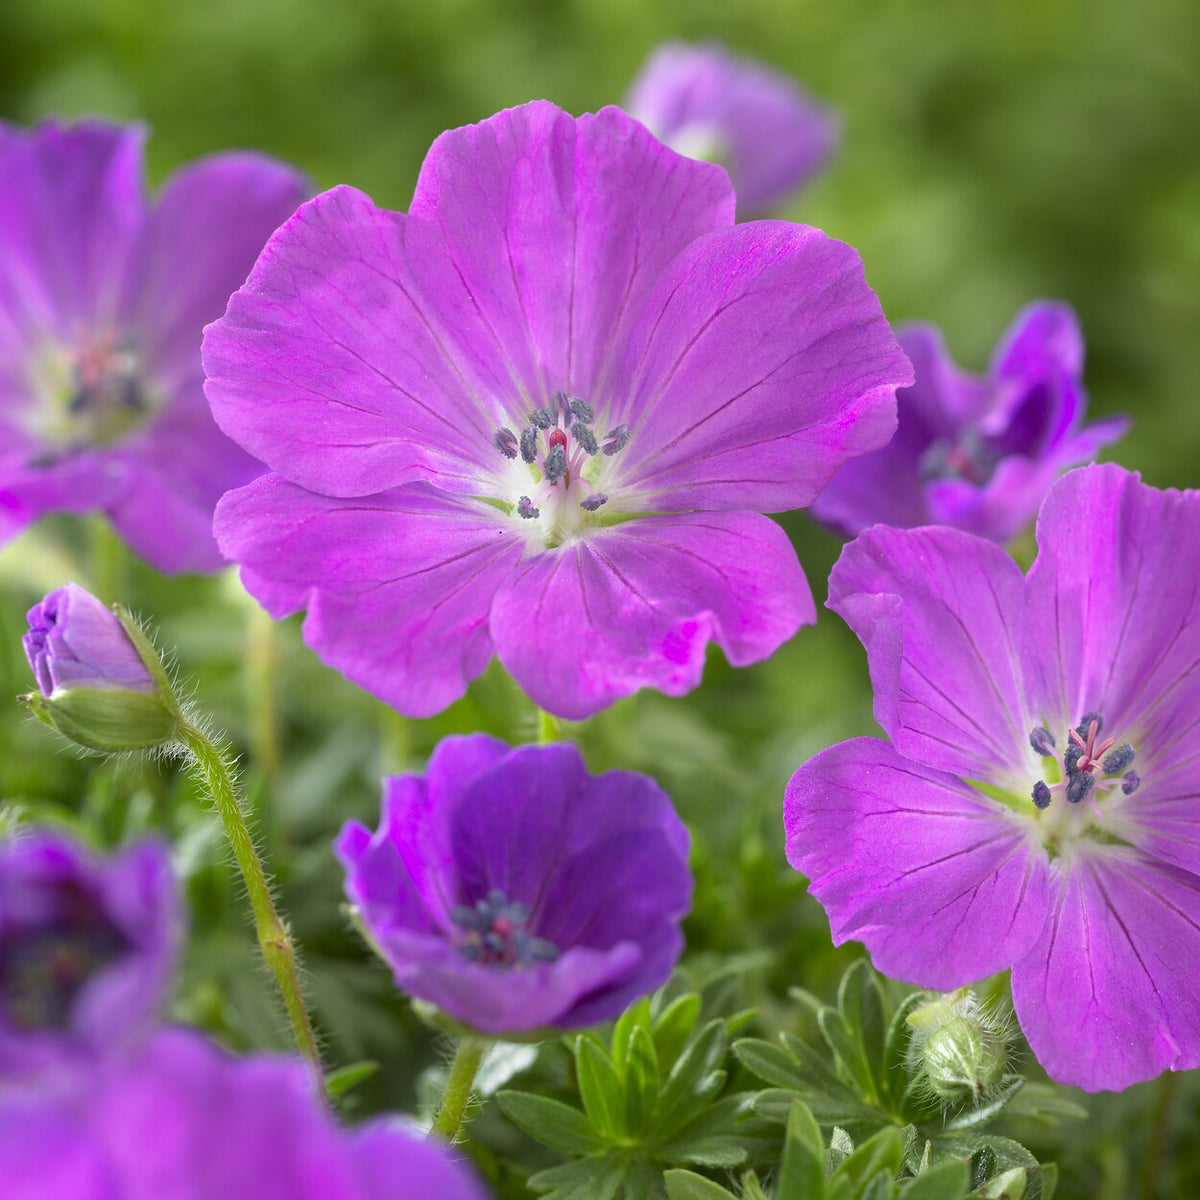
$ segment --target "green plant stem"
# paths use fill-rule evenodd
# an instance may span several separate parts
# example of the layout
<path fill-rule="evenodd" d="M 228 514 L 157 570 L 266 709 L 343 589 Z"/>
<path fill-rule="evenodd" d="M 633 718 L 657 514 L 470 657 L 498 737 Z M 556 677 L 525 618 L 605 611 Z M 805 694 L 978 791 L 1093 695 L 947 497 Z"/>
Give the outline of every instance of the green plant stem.
<path fill-rule="evenodd" d="M 278 647 L 274 620 L 255 603 L 248 607 L 246 634 L 246 686 L 250 741 L 255 765 L 269 780 L 276 780 L 281 767 L 279 745 L 278 712 L 276 700 L 277 688 Z"/>
<path fill-rule="evenodd" d="M 112 604 L 124 594 L 124 546 L 103 515 L 93 514 L 88 523 L 88 533 L 91 582 L 95 593 L 106 604 Z"/>
<path fill-rule="evenodd" d="M 210 739 L 185 718 L 178 735 L 203 781 L 220 818 L 242 874 L 253 911 L 257 936 L 265 959 L 280 988 L 297 1045 L 320 1076 L 321 1064 L 313 1028 L 305 1006 L 299 980 L 298 960 L 290 935 L 275 905 L 266 873 L 241 809 L 230 764 Z"/>
<path fill-rule="evenodd" d="M 474 1080 L 483 1056 L 485 1045 L 484 1040 L 464 1034 L 458 1039 L 445 1093 L 430 1132 L 449 1142 L 455 1142 L 462 1127 Z"/>
<path fill-rule="evenodd" d="M 537 744 L 546 745 L 562 740 L 561 720 L 544 710 L 537 708 Z"/>
<path fill-rule="evenodd" d="M 1158 1084 L 1156 1100 L 1151 1114 L 1145 1154 L 1140 1175 L 1140 1195 L 1143 1200 L 1154 1200 L 1158 1195 L 1158 1173 L 1166 1148 L 1170 1121 L 1179 1077 L 1176 1072 L 1168 1071 L 1163 1074 Z"/>

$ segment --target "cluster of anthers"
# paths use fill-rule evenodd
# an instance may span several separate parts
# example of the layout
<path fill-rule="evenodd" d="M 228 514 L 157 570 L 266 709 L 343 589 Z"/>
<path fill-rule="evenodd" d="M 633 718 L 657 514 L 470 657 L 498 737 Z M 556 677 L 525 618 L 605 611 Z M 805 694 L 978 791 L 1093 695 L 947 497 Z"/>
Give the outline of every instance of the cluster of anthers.
<path fill-rule="evenodd" d="M 450 910 L 449 916 L 462 932 L 456 946 L 458 953 L 469 961 L 500 967 L 523 967 L 556 961 L 559 952 L 554 943 L 531 933 L 526 927 L 530 914 L 529 906 L 518 902 L 509 902 L 503 890 L 493 888 L 486 897 L 476 901 L 474 905 L 457 905 Z"/>
<path fill-rule="evenodd" d="M 540 518 L 543 507 L 552 504 L 560 513 L 565 505 L 576 498 L 580 509 L 592 514 L 608 502 L 608 496 L 594 486 L 595 475 L 588 464 L 600 456 L 611 457 L 623 449 L 629 438 L 628 425 L 617 425 L 600 439 L 593 428 L 595 414 L 592 406 L 581 398 L 560 391 L 553 394 L 547 407 L 533 409 L 519 435 L 505 425 L 494 436 L 494 445 L 507 460 L 519 459 L 529 466 L 533 484 L 542 486 L 534 495 L 522 494 L 514 506 L 515 513 L 527 520 Z"/>
<path fill-rule="evenodd" d="M 1119 743 L 1112 737 L 1098 741 L 1104 723 L 1101 714 L 1091 711 L 1070 731 L 1063 759 L 1063 779 L 1052 786 L 1040 779 L 1033 787 L 1032 799 L 1038 809 L 1047 809 L 1056 792 L 1063 792 L 1068 803 L 1077 804 L 1092 795 L 1098 784 L 1098 771 L 1111 778 L 1099 782 L 1102 792 L 1107 793 L 1119 782 L 1123 795 L 1132 795 L 1142 783 L 1138 771 L 1129 769 L 1135 757 L 1135 749 L 1128 743 Z M 1048 758 L 1054 758 L 1055 740 L 1046 728 L 1039 726 L 1030 732 L 1030 744 L 1037 753 Z"/>

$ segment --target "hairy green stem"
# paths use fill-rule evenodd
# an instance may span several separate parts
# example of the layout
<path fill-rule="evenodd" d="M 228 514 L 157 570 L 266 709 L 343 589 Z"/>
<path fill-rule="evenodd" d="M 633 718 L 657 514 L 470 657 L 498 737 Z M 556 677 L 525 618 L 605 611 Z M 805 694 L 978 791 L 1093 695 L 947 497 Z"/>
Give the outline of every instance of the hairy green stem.
<path fill-rule="evenodd" d="M 177 737 L 187 749 L 220 818 L 242 874 L 253 911 L 257 936 L 265 959 L 280 988 L 297 1045 L 320 1075 L 320 1057 L 312 1025 L 303 1000 L 296 952 L 287 928 L 277 910 L 263 865 L 244 817 L 235 787 L 231 766 L 219 749 L 195 725 L 184 719 Z"/>
<path fill-rule="evenodd" d="M 445 1093 L 430 1132 L 449 1142 L 454 1142 L 458 1136 L 464 1121 L 464 1116 L 471 1094 L 473 1084 L 485 1050 L 485 1042 L 481 1039 L 464 1034 L 458 1039 Z"/>

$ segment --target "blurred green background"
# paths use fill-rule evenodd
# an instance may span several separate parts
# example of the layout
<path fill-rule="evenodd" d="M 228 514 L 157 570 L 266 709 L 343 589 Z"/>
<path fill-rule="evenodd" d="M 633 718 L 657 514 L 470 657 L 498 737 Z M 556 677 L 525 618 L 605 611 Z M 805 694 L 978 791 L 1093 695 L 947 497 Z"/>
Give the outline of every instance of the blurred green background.
<path fill-rule="evenodd" d="M 618 101 L 647 54 L 664 38 L 715 39 L 794 75 L 843 114 L 844 144 L 829 169 L 786 211 L 856 245 L 890 318 L 936 321 L 961 364 L 979 370 L 1019 306 L 1043 296 L 1074 304 L 1085 328 L 1092 414 L 1132 413 L 1134 430 L 1112 455 L 1158 486 L 1195 486 L 1200 424 L 1194 389 L 1200 374 L 1200 71 L 1200 6 L 1192 0 L 963 0 L 743 0 L 742 5 L 624 0 L 452 0 L 414 5 L 374 0 L 200 0 L 172 6 L 153 0 L 5 0 L 0 15 L 0 119 L 26 124 L 46 115 L 98 114 L 148 123 L 151 180 L 199 154 L 250 146 L 299 164 L 320 187 L 349 181 L 388 207 L 405 208 L 425 149 L 441 130 L 542 95 L 577 113 Z M 250 794 L 308 963 L 312 993 L 332 1064 L 373 1055 L 385 1071 L 353 1096 L 361 1110 L 414 1102 L 436 1050 L 337 912 L 341 878 L 327 847 L 344 816 L 375 821 L 380 771 L 418 766 L 444 733 L 482 727 L 514 740 L 530 734 L 531 713 L 494 670 L 443 717 L 413 724 L 395 718 L 302 650 L 296 621 L 271 631 L 232 579 L 167 581 L 115 550 L 101 525 L 51 518 L 0 554 L 0 696 L 30 686 L 19 644 L 25 606 L 69 576 L 154 618 L 198 696 L 248 759 Z M 697 909 L 687 929 L 696 978 L 735 971 L 768 1027 L 791 1020 L 781 1003 L 789 982 L 826 994 L 853 950 L 831 951 L 825 917 L 783 861 L 778 805 L 787 774 L 825 744 L 873 729 L 860 647 L 835 618 L 824 617 L 763 665 L 734 673 L 713 653 L 703 688 L 679 703 L 644 693 L 600 716 L 579 736 L 593 769 L 618 765 L 650 771 L 670 790 L 696 837 Z M 287 1044 L 215 829 L 174 767 L 77 759 L 12 705 L 0 712 L 0 804 L 79 819 L 102 841 L 115 842 L 144 827 L 168 830 L 194 907 L 193 940 L 173 1014 L 220 1031 L 234 1045 Z M 1090 1101 L 1087 1127 L 1027 1137 L 1035 1152 L 1064 1164 L 1063 1196 L 1109 1197 L 1200 1194 L 1198 1087 L 1191 1077 Z M 796 513 L 785 519 L 819 601 L 839 543 Z M 520 1141 L 485 1114 L 479 1136 L 497 1151 Z M 261 680 L 273 676 L 280 710 L 263 724 Z"/>

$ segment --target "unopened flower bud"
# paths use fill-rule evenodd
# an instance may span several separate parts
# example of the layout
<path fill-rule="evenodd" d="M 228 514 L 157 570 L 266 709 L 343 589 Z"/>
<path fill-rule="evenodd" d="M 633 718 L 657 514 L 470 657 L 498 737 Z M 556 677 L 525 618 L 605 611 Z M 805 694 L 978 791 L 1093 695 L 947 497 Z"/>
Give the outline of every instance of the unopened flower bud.
<path fill-rule="evenodd" d="M 969 989 L 963 988 L 954 992 L 935 996 L 915 1009 L 907 1020 L 913 1031 L 907 1056 L 909 1069 L 932 1096 L 946 1105 L 976 1104 L 1003 1080 L 1007 1063 L 1007 1045 L 1010 1036 L 1008 1020 L 1003 1014 L 981 1005 Z"/>
<path fill-rule="evenodd" d="M 37 717 L 77 744 L 104 753 L 155 747 L 174 739 L 182 717 L 160 659 L 145 635 L 119 606 L 110 611 L 97 598 L 76 584 L 68 583 L 48 595 L 28 612 L 29 630 L 22 642 L 40 691 L 20 697 Z"/>

